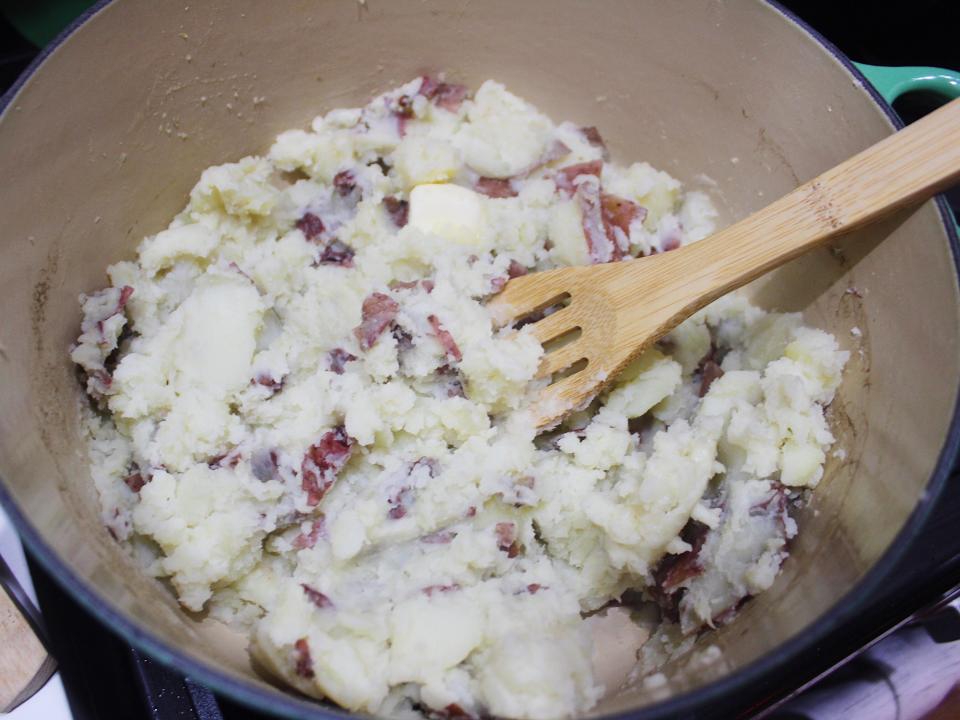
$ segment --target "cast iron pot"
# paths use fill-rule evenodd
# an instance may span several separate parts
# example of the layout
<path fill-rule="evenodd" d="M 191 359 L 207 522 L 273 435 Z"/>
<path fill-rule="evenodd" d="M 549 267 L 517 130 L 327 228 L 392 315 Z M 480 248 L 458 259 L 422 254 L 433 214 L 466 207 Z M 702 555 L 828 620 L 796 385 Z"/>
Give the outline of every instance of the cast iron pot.
<path fill-rule="evenodd" d="M 442 71 L 474 88 L 491 76 L 556 118 L 599 127 L 619 161 L 643 159 L 712 194 L 726 222 L 740 218 L 895 130 L 891 109 L 837 50 L 776 6 L 753 0 L 701 2 L 578 1 L 290 0 L 268 3 L 255 0 L 119 0 L 98 6 L 48 51 L 5 98 L 0 124 L 0 163 L 9 178 L 0 188 L 4 224 L 0 270 L 0 497 L 34 555 L 86 608 L 140 649 L 238 700 L 289 717 L 348 716 L 345 712 L 289 694 L 255 671 L 247 656 L 244 639 L 213 620 L 189 617 L 160 583 L 144 576 L 103 528 L 77 427 L 81 390 L 67 354 L 80 322 L 77 295 L 104 286 L 106 265 L 132 256 L 138 240 L 167 226 L 204 168 L 266 150 L 275 135 L 332 108 L 361 104 L 372 95 L 426 71 Z M 857 614 L 921 527 L 944 484 L 957 448 L 956 403 L 960 370 L 957 239 L 941 204 L 931 201 L 830 248 L 799 259 L 749 288 L 756 302 L 771 309 L 804 311 L 807 322 L 833 332 L 852 353 L 843 384 L 828 413 L 845 457 L 830 456 L 825 478 L 798 520 L 801 531 L 777 583 L 708 640 L 721 649 L 692 671 L 682 663 L 665 669 L 667 684 L 656 694 L 637 685 L 607 694 L 595 714 L 654 718 L 697 712 L 750 683 L 763 683 Z"/>

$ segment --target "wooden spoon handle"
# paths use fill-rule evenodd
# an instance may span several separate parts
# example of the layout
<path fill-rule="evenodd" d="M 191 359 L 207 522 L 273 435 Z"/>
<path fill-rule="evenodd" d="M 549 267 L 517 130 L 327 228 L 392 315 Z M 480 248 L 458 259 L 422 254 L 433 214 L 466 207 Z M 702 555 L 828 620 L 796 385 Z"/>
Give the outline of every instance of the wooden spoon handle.
<path fill-rule="evenodd" d="M 57 664 L 48 653 L 38 634 L 38 629 L 30 615 L 30 602 L 1 558 L 0 559 L 0 713 L 10 712 L 40 689 L 54 672 Z"/>
<path fill-rule="evenodd" d="M 810 181 L 760 211 L 696 244 L 664 256 L 676 255 L 676 275 L 684 278 L 682 293 L 689 304 L 700 307 L 818 245 L 870 222 L 903 206 L 931 196 L 960 176 L 960 99 L 957 99 Z"/>

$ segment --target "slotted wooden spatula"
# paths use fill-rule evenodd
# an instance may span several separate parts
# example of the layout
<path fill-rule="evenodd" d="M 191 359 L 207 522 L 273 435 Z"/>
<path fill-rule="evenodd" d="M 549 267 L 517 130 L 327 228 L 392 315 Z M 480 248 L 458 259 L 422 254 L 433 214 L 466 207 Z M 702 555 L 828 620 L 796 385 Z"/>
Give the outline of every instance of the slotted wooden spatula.
<path fill-rule="evenodd" d="M 960 98 L 803 185 L 762 210 L 701 241 L 667 253 L 617 263 L 559 269 L 517 277 L 487 304 L 500 326 L 568 299 L 569 304 L 530 326 L 538 340 L 544 344 L 578 328 L 581 334 L 576 340 L 544 354 L 538 373 L 545 378 L 586 360 L 586 367 L 545 387 L 532 409 L 538 427 L 548 427 L 593 397 L 637 355 L 687 317 L 714 300 L 803 253 L 905 205 L 927 199 L 960 175 Z"/>

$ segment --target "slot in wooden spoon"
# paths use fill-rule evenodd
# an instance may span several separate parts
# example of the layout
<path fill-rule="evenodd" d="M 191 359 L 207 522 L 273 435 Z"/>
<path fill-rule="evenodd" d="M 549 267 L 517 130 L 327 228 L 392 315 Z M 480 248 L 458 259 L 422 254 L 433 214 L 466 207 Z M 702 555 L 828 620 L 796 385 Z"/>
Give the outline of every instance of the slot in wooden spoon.
<path fill-rule="evenodd" d="M 532 409 L 538 427 L 549 427 L 571 411 L 585 404 L 647 347 L 703 306 L 803 253 L 911 203 L 925 200 L 960 176 L 960 98 L 804 184 L 767 207 L 697 243 L 667 253 L 610 264 L 563 268 L 514 278 L 487 305 L 501 326 L 569 297 L 569 304 L 531 326 L 541 344 L 579 327 L 581 334 L 576 340 L 544 354 L 538 375 L 547 377 L 585 359 L 586 367 L 544 388 Z"/>

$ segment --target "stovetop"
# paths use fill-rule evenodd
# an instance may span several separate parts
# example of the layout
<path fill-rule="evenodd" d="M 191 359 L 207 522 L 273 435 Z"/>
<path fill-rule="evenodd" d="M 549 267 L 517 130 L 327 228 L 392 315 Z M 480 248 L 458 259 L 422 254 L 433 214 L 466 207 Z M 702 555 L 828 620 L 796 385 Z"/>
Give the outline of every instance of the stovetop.
<path fill-rule="evenodd" d="M 48 632 L 75 720 L 118 718 L 169 720 L 254 720 L 264 717 L 213 693 L 144 656 L 92 619 L 33 561 L 31 571 Z M 791 670 L 750 689 L 748 693 L 713 704 L 706 718 L 744 718 L 788 695 L 844 661 L 921 610 L 955 593 L 960 583 L 960 473 L 952 478 L 926 529 L 890 577 L 894 579 L 855 620 L 825 643 L 797 658 Z M 953 0 L 913 0 L 909 12 L 900 7 L 882 10 L 871 4 L 869 9 L 856 12 L 859 2 L 845 12 L 836 10 L 841 3 L 790 0 L 782 3 L 811 24 L 854 59 L 873 64 L 904 65 L 933 65 L 960 69 L 960 45 L 955 41 L 960 25 L 960 4 Z M 38 51 L 0 17 L 0 92 L 11 84 Z M 933 108 L 930 97 L 906 96 L 895 107 L 908 122 Z M 956 213 L 960 208 L 960 188 L 954 188 L 948 195 Z"/>

